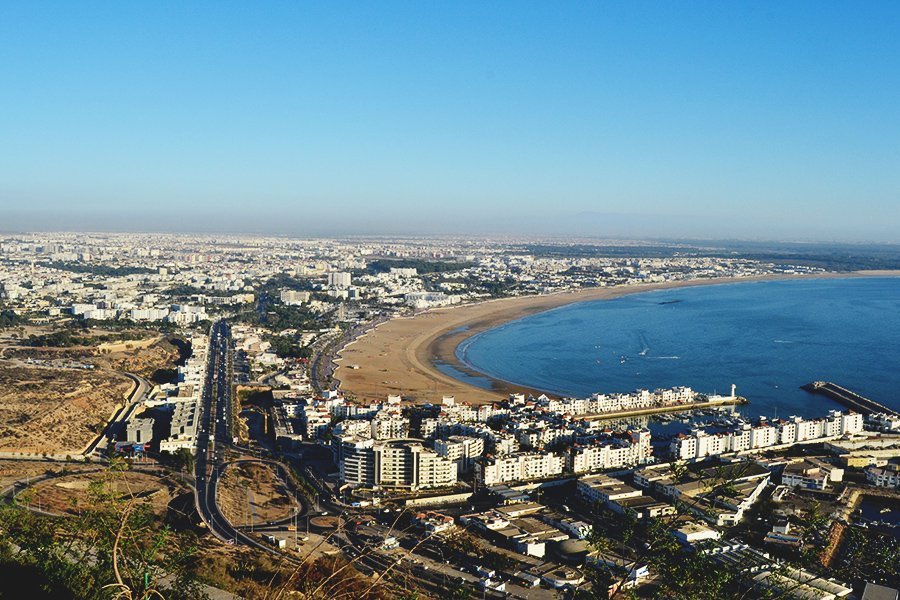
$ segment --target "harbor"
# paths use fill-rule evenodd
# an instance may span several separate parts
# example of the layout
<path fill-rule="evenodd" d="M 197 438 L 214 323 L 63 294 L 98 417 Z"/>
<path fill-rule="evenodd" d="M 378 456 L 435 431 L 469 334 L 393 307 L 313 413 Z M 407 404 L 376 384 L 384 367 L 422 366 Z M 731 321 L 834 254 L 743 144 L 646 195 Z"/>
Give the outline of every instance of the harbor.
<path fill-rule="evenodd" d="M 747 404 L 749 400 L 740 396 L 724 396 L 710 399 L 703 401 L 680 404 L 610 412 L 585 415 L 584 420 L 606 420 L 684 412 Z"/>
<path fill-rule="evenodd" d="M 815 381 L 800 387 L 813 394 L 817 394 L 825 396 L 847 407 L 864 415 L 870 415 L 876 413 L 882 413 L 892 415 L 898 415 L 897 412 L 879 403 L 864 397 L 843 387 L 831 382 L 819 381 Z"/>

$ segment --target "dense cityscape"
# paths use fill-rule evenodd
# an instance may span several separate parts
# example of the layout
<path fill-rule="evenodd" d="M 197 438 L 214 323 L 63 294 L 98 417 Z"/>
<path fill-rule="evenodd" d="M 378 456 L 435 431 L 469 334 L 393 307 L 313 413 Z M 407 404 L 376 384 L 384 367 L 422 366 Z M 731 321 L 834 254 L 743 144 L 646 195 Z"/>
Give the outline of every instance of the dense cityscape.
<path fill-rule="evenodd" d="M 900 600 L 900 39 L 898 2 L 472 2 L 12 2 L 0 4 L 0 476 L 0 600 Z"/>
<path fill-rule="evenodd" d="M 343 364 L 342 352 L 362 337 L 382 336 L 380 323 L 425 317 L 453 305 L 483 305 L 486 300 L 544 298 L 588 288 L 640 290 L 647 286 L 830 275 L 810 261 L 763 262 L 742 257 L 719 258 L 720 249 L 664 248 L 633 242 L 597 243 L 588 257 L 583 246 L 514 244 L 481 240 L 312 240 L 96 234 L 9 235 L 0 242 L 4 398 L 1 451 L 6 501 L 45 519 L 75 513 L 88 484 L 109 476 L 96 465 L 131 464 L 128 487 L 167 498 L 161 518 L 172 526 L 173 505 L 180 505 L 178 528 L 200 537 L 200 556 L 221 544 L 276 562 L 275 572 L 315 560 L 343 560 L 361 580 L 377 576 L 386 595 L 412 586 L 428 597 L 453 588 L 493 597 L 538 598 L 664 594 L 676 556 L 699 555 L 722 575 L 709 589 L 753 589 L 809 598 L 846 597 L 870 584 L 896 583 L 896 526 L 858 512 L 865 498 L 897 498 L 900 418 L 887 407 L 849 404 L 826 410 L 817 418 L 746 418 L 740 410 L 754 399 L 740 396 L 734 383 L 728 396 L 685 388 L 603 390 L 583 399 L 505 388 L 481 390 L 472 402 L 446 394 L 397 393 L 373 398 L 340 379 L 341 371 L 365 371 L 366 364 Z M 196 574 L 212 595 L 260 593 L 241 577 L 206 577 Z M 870 576 L 851 575 L 861 548 L 881 561 Z M 112 389 L 73 410 L 60 404 L 102 384 Z M 31 390 L 36 376 L 58 381 L 35 394 Z"/>

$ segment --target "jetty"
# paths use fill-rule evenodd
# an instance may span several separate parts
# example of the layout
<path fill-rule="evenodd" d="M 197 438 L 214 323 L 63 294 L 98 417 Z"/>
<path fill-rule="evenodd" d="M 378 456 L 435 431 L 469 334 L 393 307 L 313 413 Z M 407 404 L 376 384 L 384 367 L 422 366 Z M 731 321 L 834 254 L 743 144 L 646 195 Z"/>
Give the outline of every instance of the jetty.
<path fill-rule="evenodd" d="M 898 415 L 897 412 L 879 403 L 864 397 L 841 386 L 831 382 L 819 381 L 815 381 L 800 387 L 810 393 L 823 395 L 851 409 L 864 415 L 869 415 L 875 413 L 882 413 L 894 415 Z"/>

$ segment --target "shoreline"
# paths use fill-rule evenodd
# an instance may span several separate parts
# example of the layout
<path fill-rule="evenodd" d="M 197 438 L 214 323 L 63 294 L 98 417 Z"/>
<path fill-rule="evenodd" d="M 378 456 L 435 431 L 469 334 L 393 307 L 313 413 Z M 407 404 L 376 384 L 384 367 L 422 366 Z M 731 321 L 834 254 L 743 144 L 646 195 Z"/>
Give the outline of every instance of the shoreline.
<path fill-rule="evenodd" d="M 360 400 L 381 401 L 389 394 L 401 395 L 405 401 L 438 403 L 445 394 L 455 396 L 457 400 L 478 405 L 502 400 L 511 392 L 542 394 L 555 397 L 560 395 L 497 379 L 473 369 L 457 358 L 456 351 L 461 343 L 485 331 L 525 317 L 575 303 L 599 300 L 607 300 L 638 293 L 689 287 L 787 280 L 856 278 L 863 277 L 899 277 L 900 271 L 858 271 L 843 273 L 820 273 L 805 275 L 777 274 L 743 277 L 728 277 L 592 288 L 548 294 L 494 299 L 458 306 L 435 308 L 407 317 L 400 317 L 381 323 L 346 345 L 336 354 L 334 379 L 347 396 Z M 489 385 L 489 389 L 459 380 L 441 371 L 437 365 L 445 365 L 467 376 L 475 377 Z"/>

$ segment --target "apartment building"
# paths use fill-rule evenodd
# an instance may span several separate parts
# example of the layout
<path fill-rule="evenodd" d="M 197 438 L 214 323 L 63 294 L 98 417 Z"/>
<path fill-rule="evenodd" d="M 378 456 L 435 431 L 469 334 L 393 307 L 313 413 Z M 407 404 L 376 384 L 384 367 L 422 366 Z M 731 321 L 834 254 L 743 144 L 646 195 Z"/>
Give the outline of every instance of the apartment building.
<path fill-rule="evenodd" d="M 520 452 L 504 456 L 486 457 L 478 461 L 475 472 L 477 481 L 484 486 L 488 486 L 519 481 L 525 481 L 550 477 L 562 474 L 565 464 L 564 456 L 556 453 L 534 452 Z"/>
<path fill-rule="evenodd" d="M 352 486 L 377 486 L 415 490 L 433 488 L 450 487 L 457 483 L 457 466 L 455 462 L 425 447 L 419 442 L 404 440 L 381 442 L 373 439 L 347 438 L 340 441 L 340 458 L 338 462 L 341 481 Z"/>
<path fill-rule="evenodd" d="M 434 441 L 434 450 L 438 455 L 449 459 L 456 464 L 458 475 L 463 475 L 471 471 L 477 458 L 482 456 L 484 453 L 485 444 L 483 439 L 477 437 L 457 436 L 451 436 L 445 440 L 439 439 Z"/>
<path fill-rule="evenodd" d="M 689 434 L 682 434 L 673 439 L 669 448 L 671 455 L 678 460 L 691 460 L 728 453 L 762 449 L 778 445 L 788 445 L 832 438 L 837 436 L 858 433 L 863 430 L 863 419 L 861 414 L 830 411 L 826 418 L 807 420 L 797 416 L 786 420 L 770 421 L 763 419 L 756 425 L 745 424 L 737 429 L 712 434 L 700 429 Z"/>
<path fill-rule="evenodd" d="M 581 473 L 644 464 L 650 461 L 652 452 L 650 431 L 644 430 L 637 430 L 629 433 L 628 439 L 622 436 L 607 436 L 594 440 L 588 445 L 577 444 L 569 447 L 566 452 L 566 468 L 575 473 Z"/>

